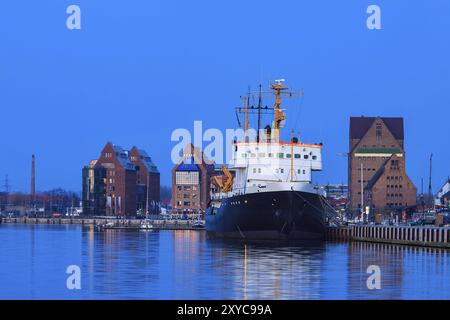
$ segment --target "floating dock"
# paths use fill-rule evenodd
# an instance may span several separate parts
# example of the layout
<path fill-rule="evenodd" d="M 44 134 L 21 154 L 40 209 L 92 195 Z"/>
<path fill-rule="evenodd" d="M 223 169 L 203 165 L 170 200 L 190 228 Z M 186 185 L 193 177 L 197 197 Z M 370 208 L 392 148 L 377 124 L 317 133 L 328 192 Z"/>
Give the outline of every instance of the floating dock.
<path fill-rule="evenodd" d="M 370 225 L 349 225 L 351 226 L 330 227 L 327 229 L 326 236 L 326 240 L 333 241 L 355 241 L 374 242 L 396 244 L 419 246 L 450 248 L 450 227 L 420 226 L 392 226 Z"/>

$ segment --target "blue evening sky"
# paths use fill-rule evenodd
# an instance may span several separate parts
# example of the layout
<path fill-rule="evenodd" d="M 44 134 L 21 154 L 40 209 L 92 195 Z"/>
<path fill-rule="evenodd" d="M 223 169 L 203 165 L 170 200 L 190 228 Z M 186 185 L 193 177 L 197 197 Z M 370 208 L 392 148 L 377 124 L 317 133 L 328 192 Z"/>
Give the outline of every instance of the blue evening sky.
<path fill-rule="evenodd" d="M 159 168 L 163 185 L 170 185 L 170 152 L 175 143 L 170 140 L 172 131 L 177 128 L 193 129 L 193 120 L 202 120 L 204 128 L 234 128 L 236 124 L 234 110 L 249 85 L 256 89 L 257 84 L 284 77 L 293 89 L 304 88 L 305 97 L 289 102 L 287 133 L 295 124 L 305 142 L 324 142 L 324 169 L 315 180 L 322 183 L 345 183 L 347 178 L 347 159 L 337 155 L 348 150 L 349 116 L 401 116 L 405 118 L 407 171 L 420 191 L 420 177 L 428 178 L 428 156 L 434 152 L 434 191 L 442 184 L 449 174 L 448 120 L 450 113 L 450 0 L 416 1 L 351 0 L 279 1 L 254 0 L 240 1 L 159 1 L 137 0 L 130 1 L 80 0 L 4 0 L 0 8 L 0 178 L 0 182 L 7 173 L 13 190 L 29 191 L 31 153 L 37 155 L 37 190 L 57 187 L 81 191 L 81 167 L 97 156 L 107 141 L 127 147 L 136 145 L 147 150 Z M 380 5 L 382 12 L 382 30 L 367 30 L 366 25 L 366 8 L 371 4 Z M 67 30 L 66 25 L 66 9 L 71 3 L 81 6 L 82 30 Z"/>

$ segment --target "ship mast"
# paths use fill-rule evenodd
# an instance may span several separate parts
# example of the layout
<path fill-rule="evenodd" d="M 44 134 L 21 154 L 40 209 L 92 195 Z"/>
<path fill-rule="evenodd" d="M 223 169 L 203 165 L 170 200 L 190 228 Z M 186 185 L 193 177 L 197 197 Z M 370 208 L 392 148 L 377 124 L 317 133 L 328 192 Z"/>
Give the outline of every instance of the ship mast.
<path fill-rule="evenodd" d="M 273 142 L 280 142 L 280 129 L 283 127 L 282 122 L 286 119 L 284 111 L 281 108 L 281 94 L 288 94 L 290 97 L 294 94 L 304 94 L 301 92 L 287 92 L 288 87 L 283 86 L 284 79 L 279 80 L 275 80 L 275 84 L 271 84 L 271 89 L 275 91 L 274 118 L 272 129 L 273 134 L 272 139 Z"/>
<path fill-rule="evenodd" d="M 283 81 L 284 83 L 284 79 L 280 80 L 276 80 L 274 85 L 271 85 L 271 88 L 276 91 L 275 92 L 275 97 L 276 95 L 274 107 L 275 112 L 273 124 L 273 136 L 272 141 L 277 142 L 281 141 L 280 140 L 280 136 L 281 122 L 285 119 L 285 115 L 282 109 L 281 108 L 281 91 L 287 90 L 288 88 L 283 86 L 282 83 Z"/>
<path fill-rule="evenodd" d="M 249 115 L 248 111 L 249 107 L 249 97 L 244 97 L 245 109 L 244 129 L 244 132 L 245 142 L 249 142 L 247 141 L 248 139 L 249 121 Z"/>
<path fill-rule="evenodd" d="M 262 99 L 262 86 L 260 83 L 259 87 L 258 104 L 258 112 L 257 129 L 257 143 L 261 142 L 260 141 L 261 120 Z"/>

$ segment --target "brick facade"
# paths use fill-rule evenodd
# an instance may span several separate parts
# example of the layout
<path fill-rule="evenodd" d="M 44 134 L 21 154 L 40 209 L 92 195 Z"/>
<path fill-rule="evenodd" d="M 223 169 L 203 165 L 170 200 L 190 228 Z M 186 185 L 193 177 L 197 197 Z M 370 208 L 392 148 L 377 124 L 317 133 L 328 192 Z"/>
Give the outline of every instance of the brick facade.
<path fill-rule="evenodd" d="M 364 207 L 368 205 L 375 211 L 382 212 L 401 209 L 407 206 L 412 206 L 416 204 L 416 189 L 406 173 L 405 166 L 403 118 L 359 117 L 351 117 L 350 124 L 349 155 L 348 159 L 349 199 L 349 208 L 354 215 L 361 211 L 361 179 L 363 187 Z M 390 187 L 392 185 L 402 188 L 401 199 L 391 199 L 386 197 L 391 194 L 397 194 L 401 192 L 391 192 Z M 397 177 L 403 183 L 391 183 L 387 177 Z M 396 161 L 398 169 L 393 170 L 390 164 L 392 160 Z"/>
<path fill-rule="evenodd" d="M 182 157 L 172 170 L 172 208 L 176 211 L 191 211 L 196 212 L 206 210 L 208 204 L 210 200 L 211 177 L 214 173 L 214 167 L 199 149 L 190 144 L 184 149 Z"/>
<path fill-rule="evenodd" d="M 126 151 L 119 147 L 108 143 L 102 151 L 96 165 L 101 165 L 107 169 L 106 178 L 106 194 L 107 198 L 106 211 L 106 215 L 111 216 L 123 216 L 134 215 L 136 212 L 136 172 L 134 166 L 129 159 Z"/>
<path fill-rule="evenodd" d="M 144 150 L 141 150 L 134 146 L 130 149 L 130 159 L 135 166 L 136 172 L 136 185 L 141 192 L 138 192 L 137 197 L 137 209 L 145 213 L 147 206 L 147 194 L 148 196 L 148 204 L 149 214 L 155 214 L 157 209 L 156 204 L 160 202 L 160 174 L 151 159 Z M 146 192 L 148 187 L 148 193 Z"/>
<path fill-rule="evenodd" d="M 98 160 L 94 160 L 90 166 L 83 169 L 83 199 L 99 199 L 83 202 L 83 211 L 87 214 L 114 216 L 134 216 L 138 213 L 145 214 L 147 195 L 147 181 L 149 181 L 149 213 L 159 213 L 159 207 L 160 177 L 157 169 L 146 152 L 135 147 L 128 151 L 119 146 L 108 143 L 103 149 Z M 97 179 L 95 183 L 96 190 L 103 190 L 104 195 L 102 197 L 98 192 L 94 194 L 93 190 L 88 186 L 92 185 L 92 177 L 97 168 L 103 168 L 105 172 L 102 177 Z M 105 210 L 100 210 L 98 206 L 105 206 Z"/>

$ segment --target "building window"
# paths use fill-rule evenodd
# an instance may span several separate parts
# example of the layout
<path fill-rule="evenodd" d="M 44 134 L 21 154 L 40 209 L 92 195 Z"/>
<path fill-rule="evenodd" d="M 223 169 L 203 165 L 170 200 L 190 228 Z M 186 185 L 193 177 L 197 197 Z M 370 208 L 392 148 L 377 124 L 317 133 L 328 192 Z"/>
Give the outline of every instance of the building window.
<path fill-rule="evenodd" d="M 377 123 L 376 126 L 376 137 L 377 141 L 381 141 L 382 137 L 382 125 L 381 123 Z"/>
<path fill-rule="evenodd" d="M 282 153 L 278 153 L 278 158 L 284 158 L 284 154 Z"/>
<path fill-rule="evenodd" d="M 316 154 L 315 156 L 314 154 L 312 157 L 313 160 L 316 160 L 317 158 Z"/>
<path fill-rule="evenodd" d="M 183 204 L 185 206 L 190 206 L 190 202 L 188 201 L 184 201 Z"/>
<path fill-rule="evenodd" d="M 309 157 L 309 156 L 305 154 L 304 157 L 304 159 L 308 159 Z"/>
<path fill-rule="evenodd" d="M 300 159 L 301 158 L 301 154 L 296 154 L 293 156 L 297 159 Z"/>
<path fill-rule="evenodd" d="M 176 174 L 176 184 L 179 185 L 195 185 L 199 183 L 199 172 L 197 171 L 177 171 Z"/>
<path fill-rule="evenodd" d="M 292 156 L 292 155 L 288 153 L 287 155 L 286 153 L 286 158 L 291 158 Z"/>

